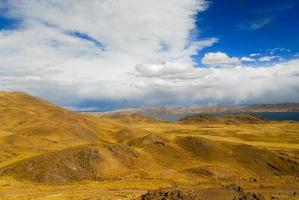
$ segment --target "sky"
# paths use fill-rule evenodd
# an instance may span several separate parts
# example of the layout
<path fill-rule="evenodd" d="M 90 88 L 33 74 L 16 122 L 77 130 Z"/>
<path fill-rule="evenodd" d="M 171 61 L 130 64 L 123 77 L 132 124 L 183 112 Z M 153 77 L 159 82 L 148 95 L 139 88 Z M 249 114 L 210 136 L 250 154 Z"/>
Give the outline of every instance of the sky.
<path fill-rule="evenodd" d="M 273 103 L 299 102 L 299 2 L 295 0 L 209 0 L 79 0 L 0 0 L 0 91 L 22 91 L 48 100 L 59 105 L 75 110 L 96 110 L 101 111 L 133 107 L 188 106 L 199 105 Z"/>

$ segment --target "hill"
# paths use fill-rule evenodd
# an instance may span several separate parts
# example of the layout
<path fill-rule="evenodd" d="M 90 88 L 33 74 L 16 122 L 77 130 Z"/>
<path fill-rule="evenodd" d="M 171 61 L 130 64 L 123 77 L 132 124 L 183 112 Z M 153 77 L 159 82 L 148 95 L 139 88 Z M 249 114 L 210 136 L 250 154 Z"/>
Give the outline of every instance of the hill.
<path fill-rule="evenodd" d="M 111 115 L 96 116 L 85 113 L 77 113 L 59 107 L 41 99 L 22 93 L 13 93 L 1 92 L 0 97 L 0 165 L 0 195 L 8 197 L 42 199 L 46 196 L 60 193 L 64 199 L 83 199 L 90 194 L 93 199 L 100 193 L 107 196 L 102 199 L 129 199 L 136 198 L 147 189 L 153 189 L 174 187 L 191 188 L 199 195 L 206 194 L 208 187 L 223 199 L 230 199 L 230 194 L 223 186 L 238 182 L 248 188 L 259 188 L 261 184 L 273 189 L 270 193 L 279 188 L 282 195 L 291 189 L 282 190 L 286 182 L 292 183 L 292 187 L 299 188 L 298 184 L 294 181 L 299 175 L 299 124 L 295 122 L 268 122 L 253 115 L 197 115 L 186 117 L 179 121 L 173 123 L 150 119 L 133 113 L 115 113 Z M 76 198 L 70 194 L 77 190 Z M 15 190 L 20 192 L 17 194 L 10 194 Z M 263 191 L 267 195 L 270 191 Z M 60 184 L 59 188 L 54 185 Z"/>
<path fill-rule="evenodd" d="M 179 122 L 184 123 L 189 123 L 214 124 L 228 124 L 226 125 L 233 124 L 252 123 L 252 124 L 263 123 L 267 122 L 260 117 L 252 114 L 233 114 L 235 115 L 229 114 L 216 115 L 210 114 L 194 114 L 196 115 L 191 115 L 184 117 L 183 118 L 179 120 Z"/>
<path fill-rule="evenodd" d="M 43 100 L 25 94 L 16 92 L 18 93 L 0 93 L 0 142 L 1 146 L 0 151 L 0 165 L 5 173 L 13 172 L 19 177 L 31 180 L 37 180 L 41 182 L 53 182 L 60 181 L 58 177 L 64 177 L 63 172 L 67 173 L 71 166 L 75 167 L 79 164 L 93 157 L 89 152 L 91 144 L 99 145 L 108 150 L 108 143 L 118 141 L 117 133 L 128 129 L 106 118 L 98 118 L 91 115 L 72 112 L 51 104 Z M 79 169 L 75 178 L 69 178 L 66 173 L 66 180 L 72 181 L 91 177 L 85 174 L 91 171 L 82 173 L 82 177 Z M 107 153 L 103 158 L 109 159 L 113 161 L 114 158 Z M 52 172 L 53 168 L 59 171 L 60 175 L 58 176 L 56 172 Z M 40 178 L 41 174 L 53 177 Z M 64 164 L 64 161 L 69 162 L 69 166 Z M 83 158 L 76 157 L 82 154 Z M 37 168 L 32 167 L 32 165 L 39 167 Z M 92 170 L 83 168 L 83 170 Z"/>
<path fill-rule="evenodd" d="M 241 105 L 232 105 L 230 106 L 226 105 L 204 106 L 182 107 L 174 107 L 152 108 L 128 109 L 118 110 L 107 112 L 90 112 L 97 115 L 113 115 L 118 114 L 122 115 L 133 114 L 152 117 L 155 118 L 156 115 L 163 115 L 167 114 L 171 115 L 182 114 L 203 114 L 226 113 L 244 113 L 267 112 L 299 112 L 299 103 L 281 103 L 277 104 L 263 104 Z"/>

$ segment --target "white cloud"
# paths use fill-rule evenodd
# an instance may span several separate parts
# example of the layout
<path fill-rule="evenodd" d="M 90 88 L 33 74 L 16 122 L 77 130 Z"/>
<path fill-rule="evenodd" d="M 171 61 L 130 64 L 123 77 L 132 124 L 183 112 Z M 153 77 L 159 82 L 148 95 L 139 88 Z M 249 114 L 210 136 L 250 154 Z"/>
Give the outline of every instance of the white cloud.
<path fill-rule="evenodd" d="M 248 56 L 253 57 L 254 57 L 262 55 L 259 53 L 253 53 Z"/>
<path fill-rule="evenodd" d="M 213 45 L 218 40 L 214 38 L 195 40 L 191 33 L 195 27 L 194 15 L 198 12 L 204 11 L 207 7 L 207 3 L 202 0 L 124 0 L 120 1 L 114 0 L 84 0 L 63 1 L 53 0 L 46 1 L 34 0 L 20 1 L 12 0 L 10 1 L 0 1 L 0 7 L 7 7 L 9 12 L 5 15 L 22 19 L 21 25 L 17 30 L 0 31 L 0 90 L 22 90 L 70 107 L 82 107 L 85 101 L 134 102 L 139 102 L 143 105 L 190 104 L 206 101 L 229 102 L 264 101 L 262 100 L 290 101 L 299 99 L 298 89 L 299 81 L 299 61 L 295 60 L 265 67 L 259 67 L 243 66 L 238 58 L 229 56 L 220 52 L 206 54 L 202 62 L 211 66 L 207 68 L 195 68 L 191 56 L 204 47 Z M 98 105 L 87 105 L 93 107 Z"/>
<path fill-rule="evenodd" d="M 278 58 L 277 56 L 262 56 L 264 57 L 260 57 L 258 60 L 261 62 L 267 62 L 272 60 Z"/>
<path fill-rule="evenodd" d="M 151 91 L 157 95 L 151 95 L 147 99 L 147 101 L 153 101 L 153 102 L 161 100 L 157 96 L 168 96 L 167 100 L 171 100 L 179 104 L 189 104 L 199 102 L 228 102 L 232 103 L 257 102 L 263 102 L 270 103 L 298 101 L 299 95 L 298 85 L 299 83 L 299 60 L 292 60 L 290 61 L 263 67 L 244 66 L 217 68 L 196 68 L 190 69 L 189 74 L 187 71 L 167 77 L 158 75 L 149 77 L 140 75 L 139 73 L 138 80 L 142 80 L 145 88 L 155 88 L 155 91 Z"/>
<path fill-rule="evenodd" d="M 253 58 L 247 57 L 242 57 L 240 60 L 244 62 L 252 62 L 257 61 Z"/>
<path fill-rule="evenodd" d="M 262 28 L 267 25 L 271 23 L 273 19 L 274 18 L 266 17 L 268 18 L 263 18 L 256 21 L 249 26 L 248 29 L 252 30 L 256 30 Z"/>
<path fill-rule="evenodd" d="M 214 65 L 236 65 L 240 64 L 240 62 L 239 58 L 235 57 L 229 57 L 226 53 L 220 52 L 209 52 L 211 53 L 206 53 L 202 59 L 201 63 L 202 62 L 204 64 L 216 66 Z"/>
<path fill-rule="evenodd" d="M 181 74 L 188 73 L 192 70 L 194 69 L 192 65 L 188 65 L 184 63 L 165 63 L 163 64 L 148 64 L 138 65 L 136 66 L 136 70 L 141 76 L 146 77 L 157 77 L 155 76 L 163 77 L 172 76 L 177 74 Z"/>
<path fill-rule="evenodd" d="M 289 53 L 292 51 L 290 49 L 284 48 L 274 48 L 272 49 L 267 49 L 267 51 L 268 51 L 270 55 L 274 55 L 278 53 Z"/>
<path fill-rule="evenodd" d="M 10 84 L 5 86 L 1 85 L 0 89 L 11 89 L 24 90 L 39 94 L 33 80 L 26 80 L 27 84 L 16 85 L 18 79 L 28 76 L 43 80 L 44 84 L 57 85 L 70 88 L 75 95 L 87 97 L 88 90 L 91 98 L 95 96 L 102 98 L 117 98 L 118 94 L 127 93 L 120 91 L 116 93 L 111 91 L 123 89 L 124 85 L 128 88 L 135 88 L 127 84 L 127 72 L 134 70 L 136 65 L 150 63 L 177 62 L 192 65 L 191 56 L 199 50 L 216 42 L 216 38 L 204 39 L 195 41 L 190 33 L 195 29 L 194 15 L 206 9 L 208 4 L 203 0 L 167 0 L 163 1 L 141 0 L 125 0 L 121 1 L 113 0 L 109 1 L 103 0 L 93 1 L 70 0 L 62 1 L 53 0 L 45 1 L 34 0 L 22 1 L 14 0 L 10 1 L 0 1 L 0 6 L 7 9 L 7 17 L 22 19 L 21 27 L 15 30 L 0 32 L 0 78 Z M 105 91 L 105 87 L 100 86 L 99 83 L 112 86 Z M 121 99 L 126 95 L 120 95 Z"/>

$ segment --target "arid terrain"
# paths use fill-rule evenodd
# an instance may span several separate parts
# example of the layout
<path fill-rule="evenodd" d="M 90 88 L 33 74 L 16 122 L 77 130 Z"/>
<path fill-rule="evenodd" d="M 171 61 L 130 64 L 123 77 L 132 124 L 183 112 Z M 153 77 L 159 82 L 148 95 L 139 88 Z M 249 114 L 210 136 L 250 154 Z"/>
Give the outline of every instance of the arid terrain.
<path fill-rule="evenodd" d="M 113 200 L 166 199 L 212 199 L 227 200 L 238 199 L 299 199 L 299 123 L 292 121 L 267 121 L 254 115 L 247 114 L 214 116 L 201 114 L 187 117 L 175 122 L 169 122 L 147 118 L 134 113 L 115 113 L 99 116 L 86 113 L 76 113 L 51 104 L 43 100 L 21 93 L 0 92 L 0 199 L 109 199 Z"/>

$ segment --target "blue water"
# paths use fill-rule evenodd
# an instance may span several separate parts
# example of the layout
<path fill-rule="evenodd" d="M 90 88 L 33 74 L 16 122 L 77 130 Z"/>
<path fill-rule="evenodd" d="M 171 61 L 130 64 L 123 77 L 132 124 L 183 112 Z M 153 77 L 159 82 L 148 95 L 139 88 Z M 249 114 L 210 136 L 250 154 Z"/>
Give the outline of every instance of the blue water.
<path fill-rule="evenodd" d="M 252 113 L 259 116 L 267 120 L 279 121 L 290 120 L 295 121 L 299 121 L 299 112 L 262 112 L 258 113 Z"/>
<path fill-rule="evenodd" d="M 254 113 L 247 113 L 249 114 L 253 114 L 261 117 L 267 120 L 278 121 L 292 120 L 293 121 L 299 121 L 299 112 L 256 112 Z M 169 121 L 176 121 L 186 116 L 190 115 L 194 115 L 196 113 L 189 113 L 171 114 L 153 113 L 146 116 L 155 119 L 157 119 Z M 213 113 L 216 115 L 235 114 L 241 114 L 239 113 Z"/>

